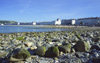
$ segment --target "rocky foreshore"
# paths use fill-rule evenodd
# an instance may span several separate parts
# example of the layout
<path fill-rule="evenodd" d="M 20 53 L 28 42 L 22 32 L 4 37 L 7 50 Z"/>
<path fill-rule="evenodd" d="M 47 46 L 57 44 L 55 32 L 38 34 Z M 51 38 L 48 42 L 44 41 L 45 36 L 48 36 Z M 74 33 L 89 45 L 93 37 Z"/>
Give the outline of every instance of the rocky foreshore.
<path fill-rule="evenodd" d="M 85 30 L 85 31 L 83 30 L 79 31 L 81 30 L 77 30 L 73 29 L 76 31 L 71 30 L 73 31 L 67 31 L 51 32 L 29 32 L 17 33 L 1 34 L 0 35 L 0 63 L 100 63 L 100 31 L 98 30 Z"/>

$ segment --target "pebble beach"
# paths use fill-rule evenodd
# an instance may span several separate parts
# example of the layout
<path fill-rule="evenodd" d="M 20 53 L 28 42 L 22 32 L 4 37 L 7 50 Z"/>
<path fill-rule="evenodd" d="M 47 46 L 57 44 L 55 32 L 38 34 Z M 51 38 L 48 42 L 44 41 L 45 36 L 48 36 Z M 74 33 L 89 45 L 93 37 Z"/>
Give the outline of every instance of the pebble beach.
<path fill-rule="evenodd" d="M 71 27 L 67 29 L 69 29 L 72 31 L 63 31 L 41 32 L 29 32 L 13 33 L 0 33 L 0 63 L 100 63 L 100 28 L 98 27 Z"/>

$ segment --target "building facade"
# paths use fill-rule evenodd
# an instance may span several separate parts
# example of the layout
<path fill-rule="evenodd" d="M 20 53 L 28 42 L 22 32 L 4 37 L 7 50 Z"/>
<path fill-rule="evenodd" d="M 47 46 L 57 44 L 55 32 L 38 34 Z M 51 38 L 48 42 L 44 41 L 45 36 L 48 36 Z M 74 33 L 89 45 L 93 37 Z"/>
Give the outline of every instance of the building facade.
<path fill-rule="evenodd" d="M 32 22 L 32 25 L 36 25 L 36 22 Z"/>
<path fill-rule="evenodd" d="M 64 19 L 61 21 L 61 25 L 75 25 L 76 24 L 76 20 L 74 19 Z"/>
<path fill-rule="evenodd" d="M 80 25 L 87 26 L 100 26 L 100 18 L 96 17 L 92 17 L 94 18 L 87 18 L 77 19 L 76 21 L 76 25 Z"/>
<path fill-rule="evenodd" d="M 75 25 L 76 24 L 76 20 L 74 18 L 71 23 L 73 24 L 71 25 Z"/>
<path fill-rule="evenodd" d="M 58 19 L 55 21 L 55 25 L 61 25 L 61 21 L 62 20 Z"/>

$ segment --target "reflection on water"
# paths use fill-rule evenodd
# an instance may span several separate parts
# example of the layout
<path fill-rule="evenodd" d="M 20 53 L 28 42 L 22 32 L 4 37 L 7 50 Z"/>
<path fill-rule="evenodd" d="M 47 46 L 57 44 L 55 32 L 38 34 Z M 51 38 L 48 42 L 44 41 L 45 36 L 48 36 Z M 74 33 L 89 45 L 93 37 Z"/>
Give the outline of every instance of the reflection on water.
<path fill-rule="evenodd" d="M 40 27 L 28 26 L 0 26 L 0 33 L 8 33 L 21 32 L 43 32 L 56 31 L 68 31 L 68 29 L 64 29 L 52 28 L 46 28 Z"/>

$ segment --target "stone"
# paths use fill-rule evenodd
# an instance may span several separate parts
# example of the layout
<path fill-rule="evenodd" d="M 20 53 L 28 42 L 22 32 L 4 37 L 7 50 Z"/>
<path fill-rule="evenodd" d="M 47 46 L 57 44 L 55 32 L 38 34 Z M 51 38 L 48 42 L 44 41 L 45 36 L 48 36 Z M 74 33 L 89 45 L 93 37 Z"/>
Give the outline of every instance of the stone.
<path fill-rule="evenodd" d="M 3 51 L 4 52 L 0 52 L 0 58 L 2 58 L 6 57 L 8 53 Z"/>
<path fill-rule="evenodd" d="M 53 39 L 52 42 L 60 42 L 60 40 L 58 39 Z"/>
<path fill-rule="evenodd" d="M 24 40 L 24 37 L 23 36 L 15 38 L 20 41 L 20 40 Z"/>
<path fill-rule="evenodd" d="M 65 44 L 67 45 L 62 45 L 58 47 L 60 52 L 66 53 L 70 53 L 71 51 L 71 44 Z"/>
<path fill-rule="evenodd" d="M 30 47 L 34 44 L 31 42 L 27 42 L 26 41 L 25 46 Z"/>
<path fill-rule="evenodd" d="M 92 63 L 100 63 L 100 58 L 94 58 L 93 60 L 92 58 Z"/>
<path fill-rule="evenodd" d="M 92 49 L 100 50 L 100 47 L 97 45 L 92 45 L 91 48 Z"/>
<path fill-rule="evenodd" d="M 46 47 L 42 46 L 40 48 L 39 46 L 36 50 L 35 54 L 40 56 L 44 56 L 46 51 Z"/>
<path fill-rule="evenodd" d="M 52 57 L 50 58 L 57 57 L 59 56 L 59 50 L 57 46 L 53 46 L 49 48 L 48 49 L 46 52 L 45 56 L 48 57 Z"/>
<path fill-rule="evenodd" d="M 31 50 L 34 50 L 38 48 L 35 46 L 30 47 Z"/>
<path fill-rule="evenodd" d="M 100 41 L 100 37 L 96 37 L 92 39 L 95 43 L 96 42 Z"/>
<path fill-rule="evenodd" d="M 10 57 L 9 61 L 12 62 L 19 62 L 24 60 L 22 59 L 18 59 L 11 57 Z"/>
<path fill-rule="evenodd" d="M 73 48 L 71 48 L 71 52 L 74 53 L 75 53 L 75 49 Z"/>
<path fill-rule="evenodd" d="M 16 51 L 15 52 L 12 57 L 18 59 L 24 59 L 24 60 L 28 58 L 28 56 L 29 58 L 31 54 L 30 53 L 28 50 L 21 48 L 23 49 L 20 49 Z"/>
<path fill-rule="evenodd" d="M 89 42 L 82 41 L 78 41 L 74 47 L 75 49 L 75 51 L 82 52 L 86 52 L 90 50 L 90 46 L 91 47 Z"/>

